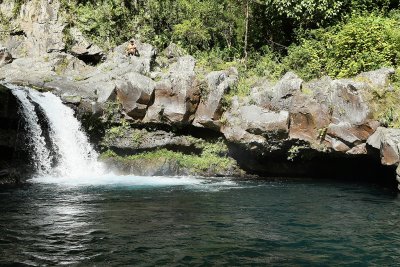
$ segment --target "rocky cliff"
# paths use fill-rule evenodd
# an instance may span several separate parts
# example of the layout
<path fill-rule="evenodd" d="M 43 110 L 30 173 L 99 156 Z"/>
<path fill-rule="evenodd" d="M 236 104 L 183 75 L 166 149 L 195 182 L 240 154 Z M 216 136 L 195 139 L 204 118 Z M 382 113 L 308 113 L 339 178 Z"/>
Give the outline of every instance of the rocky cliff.
<path fill-rule="evenodd" d="M 73 33 L 68 48 L 63 33 L 66 26 L 57 1 L 29 1 L 21 6 L 18 16 L 11 21 L 9 34 L 2 35 L 0 55 L 0 80 L 10 83 L 25 84 L 56 93 L 68 104 L 74 106 L 86 124 L 93 139 L 104 152 L 103 159 L 119 171 L 147 175 L 234 175 L 253 174 L 275 176 L 289 176 L 362 177 L 374 179 L 394 178 L 395 168 L 399 164 L 400 130 L 384 128 L 373 115 L 377 108 L 374 97 L 378 92 L 382 94 L 394 90 L 390 79 L 394 69 L 383 69 L 361 74 L 351 79 L 334 80 L 328 77 L 306 83 L 294 73 L 289 72 L 277 81 L 258 80 L 252 85 L 251 94 L 243 98 L 230 94 L 237 84 L 240 75 L 235 68 L 208 72 L 196 67 L 196 61 L 192 56 L 183 54 L 173 43 L 162 52 L 148 44 L 137 42 L 139 56 L 125 56 L 126 42 L 106 53 L 85 39 L 78 29 L 69 30 Z M 0 5 L 1 13 L 10 15 L 13 1 L 3 1 Z"/>

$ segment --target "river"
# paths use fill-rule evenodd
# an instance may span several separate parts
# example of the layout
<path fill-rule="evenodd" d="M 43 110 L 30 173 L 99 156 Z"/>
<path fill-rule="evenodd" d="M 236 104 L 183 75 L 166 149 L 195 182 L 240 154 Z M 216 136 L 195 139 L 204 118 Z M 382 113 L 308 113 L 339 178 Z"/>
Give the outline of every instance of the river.
<path fill-rule="evenodd" d="M 74 180 L 36 179 L 31 185 L 0 190 L 0 265 L 5 266 L 25 265 L 30 266 L 58 265 L 97 266 L 159 266 L 209 266 L 264 265 L 283 266 L 336 266 L 340 265 L 357 266 L 392 266 L 400 263 L 400 200 L 397 193 L 379 186 L 368 184 L 307 180 L 240 181 L 213 179 L 155 177 L 151 178 L 139 177 L 104 177 L 91 184 L 84 179 Z"/>

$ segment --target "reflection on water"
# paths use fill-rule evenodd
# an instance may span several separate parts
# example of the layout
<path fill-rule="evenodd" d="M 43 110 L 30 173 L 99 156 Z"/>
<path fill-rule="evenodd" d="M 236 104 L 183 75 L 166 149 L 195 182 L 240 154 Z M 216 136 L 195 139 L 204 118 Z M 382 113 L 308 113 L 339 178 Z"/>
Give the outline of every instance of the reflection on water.
<path fill-rule="evenodd" d="M 99 185 L 95 186 L 42 184 L 34 184 L 30 187 L 0 191 L 0 266 L 15 263 L 37 266 L 69 264 L 118 266 L 125 265 L 208 265 L 269 264 L 282 266 L 333 265 L 392 265 L 400 260 L 400 235 L 397 227 L 400 223 L 400 202 L 396 195 L 381 188 L 352 184 L 305 182 L 221 182 L 200 180 L 202 182 L 150 185 Z"/>

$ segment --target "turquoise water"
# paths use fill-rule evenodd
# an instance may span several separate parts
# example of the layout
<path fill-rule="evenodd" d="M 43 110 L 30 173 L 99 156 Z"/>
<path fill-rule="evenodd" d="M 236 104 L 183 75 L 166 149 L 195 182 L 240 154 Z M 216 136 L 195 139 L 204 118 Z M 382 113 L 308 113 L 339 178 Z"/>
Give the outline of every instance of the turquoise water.
<path fill-rule="evenodd" d="M 128 266 L 132 265 L 149 266 L 161 265 L 174 266 L 244 265 L 277 266 L 394 266 L 400 263 L 400 200 L 395 192 L 372 185 L 350 183 L 282 180 L 268 181 L 224 181 L 188 179 L 184 181 L 162 178 L 164 182 L 146 182 L 142 179 L 136 182 L 99 183 L 93 186 L 83 183 L 48 183 L 38 182 L 28 186 L 0 190 L 0 265 L 26 266 L 60 265 L 97 266 Z"/>

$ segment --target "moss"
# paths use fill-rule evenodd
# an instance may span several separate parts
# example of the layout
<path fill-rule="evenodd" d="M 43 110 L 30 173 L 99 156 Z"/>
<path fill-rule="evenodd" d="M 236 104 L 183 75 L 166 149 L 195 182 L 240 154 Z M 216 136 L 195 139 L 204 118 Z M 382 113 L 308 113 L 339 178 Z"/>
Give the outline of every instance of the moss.
<path fill-rule="evenodd" d="M 54 79 L 51 77 L 47 77 L 45 78 L 44 78 L 43 82 L 45 83 L 52 82 Z"/>
<path fill-rule="evenodd" d="M 74 44 L 74 38 L 71 33 L 70 31 L 70 27 L 68 24 L 63 30 L 63 41 L 65 44 L 65 49 L 69 52 Z"/>
<path fill-rule="evenodd" d="M 136 130 L 132 133 L 131 140 L 133 146 L 137 146 L 141 144 L 142 141 L 145 134 L 147 134 L 142 130 L 138 130 L 138 129 Z"/>
<path fill-rule="evenodd" d="M 75 76 L 74 79 L 76 81 L 82 81 L 88 78 L 85 77 L 83 76 Z"/>
<path fill-rule="evenodd" d="M 227 156 L 228 152 L 228 148 L 222 140 L 212 143 L 207 142 L 201 139 L 196 145 L 197 148 L 201 148 L 203 152 L 199 155 L 191 154 L 186 154 L 166 149 L 161 149 L 123 157 L 118 155 L 112 151 L 108 150 L 101 155 L 101 159 L 114 158 L 123 161 L 152 160 L 175 160 L 180 167 L 190 170 L 191 174 L 199 174 L 210 171 L 214 173 L 221 173 L 226 172 L 237 166 L 236 161 Z"/>
<path fill-rule="evenodd" d="M 379 121 L 383 126 L 387 127 L 396 128 L 400 128 L 400 110 L 399 106 L 400 96 L 400 88 L 398 85 L 395 77 L 390 87 L 386 88 L 376 88 L 368 92 L 367 96 L 369 101 L 372 108 L 372 114 L 373 118 Z M 391 88 L 391 90 L 388 89 Z"/>
<path fill-rule="evenodd" d="M 66 70 L 67 69 L 70 62 L 65 56 L 56 66 L 55 69 L 55 73 L 56 71 L 57 75 L 62 75 Z"/>
<path fill-rule="evenodd" d="M 107 125 L 112 125 L 120 122 L 120 114 L 121 106 L 119 102 L 114 101 L 110 101 L 106 103 L 106 106 L 103 112 L 103 114 L 101 118 L 102 122 L 106 124 Z"/>
<path fill-rule="evenodd" d="M 313 93 L 313 91 L 309 88 L 307 87 L 303 87 L 302 89 L 302 93 L 306 95 L 312 95 Z"/>
<path fill-rule="evenodd" d="M 105 135 L 102 144 L 105 146 L 107 146 L 113 143 L 116 139 L 124 137 L 129 130 L 130 128 L 130 126 L 128 122 L 124 120 L 121 120 L 121 124 L 117 125 L 119 126 L 114 126 L 109 128 L 105 130 Z"/>

